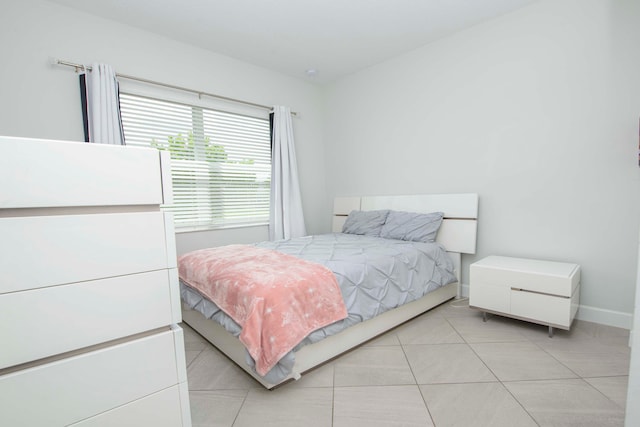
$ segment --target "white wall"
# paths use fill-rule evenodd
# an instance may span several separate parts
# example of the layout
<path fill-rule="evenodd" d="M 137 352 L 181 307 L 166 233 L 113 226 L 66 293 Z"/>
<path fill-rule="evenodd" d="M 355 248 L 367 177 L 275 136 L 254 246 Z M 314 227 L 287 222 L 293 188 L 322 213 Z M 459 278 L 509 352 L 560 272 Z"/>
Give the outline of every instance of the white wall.
<path fill-rule="evenodd" d="M 529 257 L 580 263 L 583 273 L 580 318 L 630 327 L 633 304 L 640 205 L 640 170 L 638 166 L 638 121 L 640 114 L 640 17 L 639 2 L 632 0 L 544 0 L 343 79 L 327 88 L 325 134 L 328 196 L 461 192 L 479 192 L 480 205 L 477 255 L 464 257 L 463 280 L 467 277 L 469 263 L 490 254 Z"/>
<path fill-rule="evenodd" d="M 110 64 L 117 72 L 267 105 L 287 105 L 300 114 L 294 119 L 294 126 L 304 208 L 309 232 L 326 231 L 330 218 L 324 213 L 328 204 L 325 191 L 322 137 L 321 90 L 312 84 L 210 52 L 48 2 L 36 0 L 4 0 L 0 13 L 0 56 L 2 63 L 0 70 L 0 135 L 47 138 L 82 141 L 83 137 L 78 81 L 72 69 L 48 64 L 49 57 L 87 64 L 96 61 Z M 218 232 L 178 234 L 178 252 L 219 244 L 263 241 L 267 235 L 266 226 L 246 229 L 231 229 Z M 122 90 L 132 87 L 150 93 L 159 89 L 136 87 L 123 79 Z M 185 98 L 181 92 L 168 95 Z M 192 102 L 199 102 L 194 95 Z"/>

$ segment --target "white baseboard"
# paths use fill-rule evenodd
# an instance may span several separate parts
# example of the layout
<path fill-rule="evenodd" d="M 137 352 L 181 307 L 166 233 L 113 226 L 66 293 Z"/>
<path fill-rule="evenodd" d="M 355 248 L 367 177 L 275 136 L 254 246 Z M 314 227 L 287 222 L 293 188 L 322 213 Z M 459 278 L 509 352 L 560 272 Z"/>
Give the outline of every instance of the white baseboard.
<path fill-rule="evenodd" d="M 604 309 L 585 305 L 580 305 L 576 317 L 577 319 L 626 329 L 631 329 L 633 321 L 633 315 L 634 314 Z M 461 293 L 463 297 L 469 297 L 469 285 L 463 283 L 461 286 Z"/>
<path fill-rule="evenodd" d="M 467 284 L 462 283 L 461 286 L 461 297 L 467 297 L 468 299 L 469 293 L 469 285 Z"/>
<path fill-rule="evenodd" d="M 577 319 L 626 329 L 631 329 L 633 321 L 633 314 L 588 306 L 584 305 L 580 305 L 576 317 Z"/>

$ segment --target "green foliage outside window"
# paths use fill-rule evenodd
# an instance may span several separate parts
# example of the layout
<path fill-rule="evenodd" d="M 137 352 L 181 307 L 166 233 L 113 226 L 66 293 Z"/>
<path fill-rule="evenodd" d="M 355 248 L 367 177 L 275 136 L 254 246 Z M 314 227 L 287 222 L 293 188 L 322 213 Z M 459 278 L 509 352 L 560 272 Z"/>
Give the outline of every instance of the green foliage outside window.
<path fill-rule="evenodd" d="M 152 139 L 151 146 L 160 150 L 164 150 L 169 151 L 173 159 L 182 160 L 195 160 L 196 147 L 195 142 L 195 138 L 193 132 L 189 131 L 186 138 L 181 132 L 174 136 L 168 136 L 166 142 L 159 142 L 155 139 Z M 212 144 L 209 137 L 205 136 L 203 140 L 204 144 L 204 155 L 206 160 L 212 162 L 226 162 L 228 156 L 223 146 L 218 144 Z"/>
<path fill-rule="evenodd" d="M 151 142 L 151 147 L 161 150 L 169 151 L 172 159 L 183 160 L 195 160 L 195 139 L 193 132 L 189 131 L 187 137 L 180 133 L 174 136 L 168 136 L 166 142 L 159 142 L 154 138 Z M 225 148 L 219 144 L 211 144 L 210 137 L 205 136 L 203 140 L 204 144 L 204 150 L 205 160 L 211 162 L 223 163 L 244 164 L 252 165 L 256 162 L 252 159 L 244 159 L 237 161 L 229 161 Z"/>

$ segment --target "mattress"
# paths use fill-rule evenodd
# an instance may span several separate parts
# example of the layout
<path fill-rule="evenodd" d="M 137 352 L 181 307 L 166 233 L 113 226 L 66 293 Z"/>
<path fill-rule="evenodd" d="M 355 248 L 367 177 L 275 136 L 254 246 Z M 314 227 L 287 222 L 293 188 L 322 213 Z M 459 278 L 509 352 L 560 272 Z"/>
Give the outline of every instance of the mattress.
<path fill-rule="evenodd" d="M 351 326 L 374 317 L 389 310 L 418 299 L 430 292 L 456 280 L 453 263 L 443 247 L 437 243 L 414 242 L 351 234 L 334 233 L 270 242 L 262 242 L 255 246 L 275 250 L 326 266 L 333 271 L 338 281 L 348 313 L 347 318 L 315 331 L 306 337 L 293 351 L 288 353 L 264 378 L 267 382 L 278 383 L 290 373 L 295 361 L 295 351 L 305 345 L 317 342 L 328 336 L 335 334 Z M 198 311 L 206 317 L 223 325 L 234 337 L 240 335 L 240 326 L 214 304 L 192 288 L 181 282 L 181 298 L 188 307 Z M 253 361 L 247 353 L 247 363 L 253 367 Z"/>

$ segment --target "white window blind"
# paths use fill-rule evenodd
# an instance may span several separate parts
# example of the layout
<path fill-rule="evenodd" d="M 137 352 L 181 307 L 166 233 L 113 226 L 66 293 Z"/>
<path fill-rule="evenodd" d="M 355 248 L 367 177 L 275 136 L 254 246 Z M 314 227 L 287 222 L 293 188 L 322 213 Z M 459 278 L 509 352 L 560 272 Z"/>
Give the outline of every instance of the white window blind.
<path fill-rule="evenodd" d="M 170 151 L 172 162 L 172 179 L 175 203 L 164 208 L 173 212 L 177 229 L 203 229 L 245 225 L 268 224 L 271 166 L 269 119 L 265 118 L 256 118 L 189 105 L 122 93 L 120 99 L 126 145 L 152 147 Z"/>

